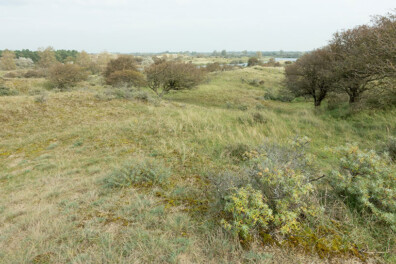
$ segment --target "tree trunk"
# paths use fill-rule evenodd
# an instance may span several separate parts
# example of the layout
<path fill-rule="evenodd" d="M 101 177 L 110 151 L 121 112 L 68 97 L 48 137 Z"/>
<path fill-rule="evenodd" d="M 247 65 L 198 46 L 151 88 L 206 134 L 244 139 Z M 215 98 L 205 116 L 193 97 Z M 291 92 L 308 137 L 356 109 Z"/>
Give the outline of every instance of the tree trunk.
<path fill-rule="evenodd" d="M 360 94 L 359 89 L 360 88 L 355 86 L 351 88 L 350 87 L 350 92 L 348 93 L 349 97 L 349 103 L 351 104 L 356 103 L 359 99 Z"/>
<path fill-rule="evenodd" d="M 349 95 L 349 103 L 351 104 L 355 103 L 359 101 L 359 94 L 355 92 L 350 94 Z"/>

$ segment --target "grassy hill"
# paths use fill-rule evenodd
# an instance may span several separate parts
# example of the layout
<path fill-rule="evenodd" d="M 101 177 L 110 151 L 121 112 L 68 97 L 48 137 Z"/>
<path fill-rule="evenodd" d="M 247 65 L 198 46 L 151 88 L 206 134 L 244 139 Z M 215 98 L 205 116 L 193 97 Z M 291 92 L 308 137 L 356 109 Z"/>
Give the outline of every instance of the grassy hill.
<path fill-rule="evenodd" d="M 285 145 L 296 135 L 309 137 L 311 141 L 310 153 L 315 154 L 321 171 L 325 174 L 334 166 L 337 158 L 327 149 L 354 142 L 361 147 L 380 151 L 388 137 L 396 134 L 396 110 L 351 112 L 346 109 L 327 110 L 325 106 L 316 110 L 311 103 L 304 100 L 285 102 L 267 99 L 280 96 L 283 77 L 283 68 L 255 67 L 211 74 L 206 82 L 193 90 L 170 93 L 161 102 L 153 96 L 138 96 L 129 100 L 122 90 L 118 95 L 101 86 L 100 79 L 96 77 L 67 92 L 48 92 L 44 89 L 45 81 L 41 79 L 30 80 L 16 79 L 6 81 L 19 95 L 0 97 L 0 263 L 257 263 L 311 263 L 361 261 L 350 255 L 329 257 L 331 253 L 321 255 L 297 246 L 292 249 L 256 242 L 247 250 L 218 225 L 218 220 L 210 210 L 211 202 L 209 177 L 228 170 L 237 171 L 244 162 L 237 158 L 246 150 L 267 142 L 275 142 Z M 344 216 L 350 240 L 372 251 L 395 251 L 395 238 L 381 237 L 382 229 L 376 235 L 370 227 L 358 222 L 351 211 Z M 134 183 L 132 187 L 111 188 L 106 182 L 133 163 L 143 164 L 156 173 L 166 171 L 169 175 L 169 184 Z M 366 255 L 368 260 L 384 261 L 383 255 Z M 392 261 L 392 256 L 386 255 L 385 259 Z"/>

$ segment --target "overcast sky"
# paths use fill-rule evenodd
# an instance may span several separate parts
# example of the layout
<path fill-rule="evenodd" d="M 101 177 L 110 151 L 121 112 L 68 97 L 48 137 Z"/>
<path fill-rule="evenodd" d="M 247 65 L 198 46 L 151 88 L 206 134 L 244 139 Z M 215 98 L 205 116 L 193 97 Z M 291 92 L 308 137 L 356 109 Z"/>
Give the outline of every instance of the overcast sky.
<path fill-rule="evenodd" d="M 92 52 L 108 51 L 115 52 L 199 51 L 227 50 L 231 51 L 250 50 L 294 50 L 305 51 L 325 45 L 335 31 L 369 22 L 371 15 L 384 14 L 396 6 L 395 0 L 235 0 L 0 0 L 0 49 L 36 49 L 40 47 L 51 46 L 57 49 L 74 49 Z"/>

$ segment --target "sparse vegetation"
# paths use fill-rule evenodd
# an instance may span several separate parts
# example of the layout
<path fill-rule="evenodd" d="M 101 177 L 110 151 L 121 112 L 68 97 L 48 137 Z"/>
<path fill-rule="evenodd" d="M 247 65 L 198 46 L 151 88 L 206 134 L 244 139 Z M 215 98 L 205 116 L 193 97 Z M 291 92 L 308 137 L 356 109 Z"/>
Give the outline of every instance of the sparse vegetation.
<path fill-rule="evenodd" d="M 0 71 L 0 263 L 11 263 L 385 263 L 394 263 L 396 248 L 396 205 L 395 196 L 396 111 L 394 103 L 394 14 L 374 18 L 372 24 L 336 34 L 328 46 L 305 54 L 297 62 L 286 63 L 267 56 L 303 55 L 290 52 L 215 52 L 207 54 L 165 52 L 160 59 L 152 54 L 121 55 L 108 53 L 92 54 L 83 51 L 44 49 L 37 51 L 3 51 L 2 58 L 12 57 L 15 67 Z"/>
<path fill-rule="evenodd" d="M 104 184 L 108 187 L 113 188 L 117 188 L 138 186 L 142 186 L 149 187 L 155 185 L 163 185 L 167 183 L 171 174 L 170 170 L 154 160 L 145 160 L 141 161 L 137 160 L 130 160 L 121 167 L 116 169 L 104 179 Z"/>

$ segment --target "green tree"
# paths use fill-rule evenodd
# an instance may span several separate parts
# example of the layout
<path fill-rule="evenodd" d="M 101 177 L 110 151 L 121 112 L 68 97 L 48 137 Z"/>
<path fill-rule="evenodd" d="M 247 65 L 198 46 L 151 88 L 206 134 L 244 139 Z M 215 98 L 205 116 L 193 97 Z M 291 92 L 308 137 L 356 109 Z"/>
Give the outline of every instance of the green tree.
<path fill-rule="evenodd" d="M 334 87 L 333 84 L 335 77 L 332 66 L 334 61 L 332 51 L 328 48 L 322 48 L 306 54 L 304 55 L 294 63 L 286 66 L 285 69 L 287 88 L 296 96 L 311 96 L 314 100 L 314 106 L 319 106 L 330 90 Z"/>
<path fill-rule="evenodd" d="M 373 20 L 371 25 L 363 25 L 350 29 L 341 32 L 337 32 L 330 43 L 330 47 L 335 56 L 334 71 L 338 77 L 337 83 L 340 90 L 346 92 L 349 96 L 349 103 L 359 102 L 365 92 L 378 88 L 379 86 L 390 87 L 395 83 L 396 73 L 396 13 L 386 15 L 377 17 Z M 383 94 L 378 92 L 376 96 Z M 384 81 L 387 84 L 383 85 Z"/>

